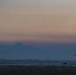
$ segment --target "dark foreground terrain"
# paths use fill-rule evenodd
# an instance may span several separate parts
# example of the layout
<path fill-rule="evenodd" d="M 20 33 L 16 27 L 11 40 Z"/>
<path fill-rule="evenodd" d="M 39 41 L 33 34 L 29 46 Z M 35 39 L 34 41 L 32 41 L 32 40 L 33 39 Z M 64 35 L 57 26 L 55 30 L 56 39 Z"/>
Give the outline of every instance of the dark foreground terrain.
<path fill-rule="evenodd" d="M 25 66 L 27 67 L 19 66 L 2 66 L 4 67 L 0 67 L 0 75 L 76 75 L 76 67 L 38 67 L 34 66 L 36 67 L 32 66 Z"/>

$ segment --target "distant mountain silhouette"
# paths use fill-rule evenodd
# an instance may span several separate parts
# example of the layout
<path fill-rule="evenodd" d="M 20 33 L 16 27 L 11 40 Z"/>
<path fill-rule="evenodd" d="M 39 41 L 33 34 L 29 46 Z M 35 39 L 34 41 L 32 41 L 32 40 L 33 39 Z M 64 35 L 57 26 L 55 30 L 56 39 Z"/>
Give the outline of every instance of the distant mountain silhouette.
<path fill-rule="evenodd" d="M 13 48 L 21 48 L 19 49 L 23 48 L 21 49 L 25 48 L 25 45 L 19 42 L 18 42 L 12 46 L 10 47 Z"/>
<path fill-rule="evenodd" d="M 25 46 L 25 45 L 19 42 L 18 42 L 13 46 Z"/>
<path fill-rule="evenodd" d="M 17 42 L 17 43 L 11 46 L 7 45 L 0 45 L 0 57 L 4 59 L 46 59 L 55 60 L 53 59 L 58 60 L 56 59 L 61 60 L 72 60 L 70 59 L 75 60 L 76 59 L 74 55 L 76 54 L 76 44 L 62 44 L 64 43 L 56 44 L 50 44 L 43 46 L 41 47 L 43 48 L 38 48 L 27 45 L 25 45 L 19 42 Z"/>

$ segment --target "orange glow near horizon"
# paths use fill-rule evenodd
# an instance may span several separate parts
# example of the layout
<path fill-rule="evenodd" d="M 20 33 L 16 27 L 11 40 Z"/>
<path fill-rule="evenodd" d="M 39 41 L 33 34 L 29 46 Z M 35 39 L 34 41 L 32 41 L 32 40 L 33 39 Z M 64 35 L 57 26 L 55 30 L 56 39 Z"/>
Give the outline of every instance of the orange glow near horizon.
<path fill-rule="evenodd" d="M 41 8 L 37 6 L 35 7 L 30 4 L 30 8 L 28 5 L 24 8 L 18 8 L 18 4 L 16 8 L 16 5 L 14 6 L 12 6 L 14 3 L 14 1 L 11 6 L 10 4 L 10 2 L 6 2 L 7 8 L 5 6 L 4 8 L 0 6 L 0 41 L 28 41 L 45 42 L 58 42 L 71 43 L 75 43 L 76 41 L 76 11 L 74 7 L 74 9 L 70 8 L 59 8 L 59 7 L 56 9 L 52 9 L 56 7 L 46 7 L 47 5 L 44 7 L 44 5 L 40 7 L 43 7 Z"/>

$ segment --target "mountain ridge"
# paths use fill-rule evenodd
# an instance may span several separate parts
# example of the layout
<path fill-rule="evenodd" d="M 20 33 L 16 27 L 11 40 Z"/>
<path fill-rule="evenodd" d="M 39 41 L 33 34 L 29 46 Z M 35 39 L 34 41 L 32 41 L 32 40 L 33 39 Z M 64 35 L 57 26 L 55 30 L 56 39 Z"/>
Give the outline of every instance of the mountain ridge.
<path fill-rule="evenodd" d="M 50 44 L 46 46 L 43 46 L 43 48 L 39 48 L 27 45 L 26 45 L 22 43 L 19 42 L 15 43 L 15 44 L 11 46 L 7 45 L 0 45 L 0 57 L 5 59 L 9 58 L 7 59 L 53 59 L 51 60 L 55 59 L 59 59 L 57 60 L 61 59 L 65 59 L 63 60 L 68 59 L 66 60 L 70 59 L 74 59 L 75 61 L 76 57 L 75 59 L 76 48 L 76 44 Z"/>

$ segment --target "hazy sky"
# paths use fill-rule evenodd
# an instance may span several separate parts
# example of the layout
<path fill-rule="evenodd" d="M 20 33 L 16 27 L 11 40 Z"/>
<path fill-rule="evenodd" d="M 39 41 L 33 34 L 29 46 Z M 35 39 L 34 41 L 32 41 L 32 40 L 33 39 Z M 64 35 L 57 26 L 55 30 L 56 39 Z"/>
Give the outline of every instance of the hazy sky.
<path fill-rule="evenodd" d="M 28 41 L 45 42 L 60 42 L 71 43 L 76 42 L 76 0 L 0 0 L 0 41 Z"/>

